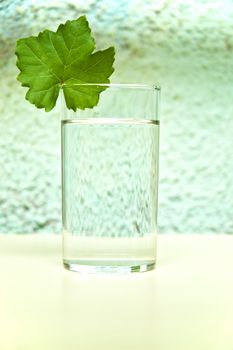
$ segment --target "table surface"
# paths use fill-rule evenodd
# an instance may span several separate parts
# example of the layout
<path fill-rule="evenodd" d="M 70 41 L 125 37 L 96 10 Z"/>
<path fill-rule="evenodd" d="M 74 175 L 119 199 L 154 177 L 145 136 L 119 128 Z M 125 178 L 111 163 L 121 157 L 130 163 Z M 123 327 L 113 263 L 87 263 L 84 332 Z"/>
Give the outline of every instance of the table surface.
<path fill-rule="evenodd" d="M 156 270 L 150 272 L 121 275 L 93 275 L 81 274 L 65 270 L 61 263 L 61 237 L 54 235 L 0 235 L 0 350 L 7 350 L 121 350 L 184 350 L 233 350 L 233 236 L 225 235 L 158 235 L 158 264 Z"/>

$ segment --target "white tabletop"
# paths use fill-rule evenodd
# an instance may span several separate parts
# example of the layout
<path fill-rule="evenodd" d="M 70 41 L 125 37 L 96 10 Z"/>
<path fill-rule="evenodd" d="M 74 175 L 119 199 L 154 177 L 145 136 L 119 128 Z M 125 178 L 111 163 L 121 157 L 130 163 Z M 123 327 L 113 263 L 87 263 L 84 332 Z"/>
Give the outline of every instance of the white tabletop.
<path fill-rule="evenodd" d="M 61 237 L 53 235 L 0 235 L 0 350 L 9 350 L 144 350 L 233 350 L 233 236 L 225 235 L 160 235 L 158 239 L 158 264 L 155 271 L 138 274 L 120 275 L 86 275 L 65 270 L 61 263 Z"/>

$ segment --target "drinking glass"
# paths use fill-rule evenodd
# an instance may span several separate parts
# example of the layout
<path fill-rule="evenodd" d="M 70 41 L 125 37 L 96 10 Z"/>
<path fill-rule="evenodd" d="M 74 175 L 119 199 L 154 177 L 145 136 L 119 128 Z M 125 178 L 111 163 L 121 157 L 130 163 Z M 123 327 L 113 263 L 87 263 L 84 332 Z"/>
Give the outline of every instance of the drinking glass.
<path fill-rule="evenodd" d="M 160 87 L 152 85 L 118 84 L 90 84 L 94 87 L 102 89 L 97 106 L 92 109 L 78 110 L 74 112 L 64 107 L 62 125 L 62 210 L 63 236 L 63 259 L 64 265 L 67 269 L 80 272 L 142 272 L 154 269 L 156 262 L 157 208 L 159 144 L 159 103 Z M 89 84 L 82 84 L 83 89 Z"/>

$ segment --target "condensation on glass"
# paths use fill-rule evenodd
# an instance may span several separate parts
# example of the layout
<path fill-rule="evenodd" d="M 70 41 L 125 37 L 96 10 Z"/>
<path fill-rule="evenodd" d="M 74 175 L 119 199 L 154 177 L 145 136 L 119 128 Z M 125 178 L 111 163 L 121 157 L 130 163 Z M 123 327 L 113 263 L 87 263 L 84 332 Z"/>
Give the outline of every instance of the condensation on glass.
<path fill-rule="evenodd" d="M 70 270 L 84 272 L 141 272 L 154 269 L 156 262 L 157 208 L 159 144 L 159 102 L 160 88 L 152 85 L 135 85 L 111 84 L 106 86 L 106 90 L 101 93 L 98 105 L 92 109 L 79 110 L 75 112 L 63 108 L 62 133 L 62 211 L 63 233 L 63 258 L 64 266 Z"/>

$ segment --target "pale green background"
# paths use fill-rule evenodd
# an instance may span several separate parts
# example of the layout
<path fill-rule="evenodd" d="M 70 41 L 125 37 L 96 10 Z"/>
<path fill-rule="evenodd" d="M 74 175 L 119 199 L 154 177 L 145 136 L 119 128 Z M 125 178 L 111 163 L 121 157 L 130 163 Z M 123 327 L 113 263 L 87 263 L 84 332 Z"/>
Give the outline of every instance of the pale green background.
<path fill-rule="evenodd" d="M 38 110 L 23 99 L 25 91 L 15 79 L 17 72 L 15 65 L 14 49 L 15 41 L 20 37 L 35 34 L 45 28 L 55 29 L 59 23 L 86 13 L 100 49 L 114 44 L 117 50 L 115 71 L 112 81 L 119 82 L 159 83 L 162 87 L 160 178 L 159 199 L 159 224 L 160 232 L 202 233 L 211 232 L 233 233 L 233 52 L 233 2 L 225 0 L 220 1 L 150 0 L 115 0 L 83 1 L 69 0 L 57 1 L 33 0 L 19 1 L 0 2 L 0 169 L 0 232 L 10 233 L 45 232 L 60 232 L 60 119 L 59 108 L 48 114 Z"/>

